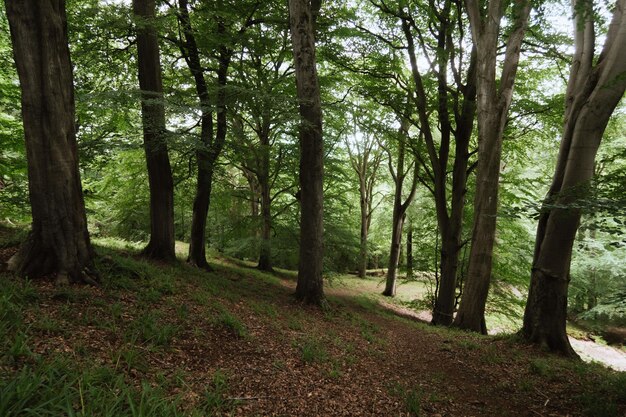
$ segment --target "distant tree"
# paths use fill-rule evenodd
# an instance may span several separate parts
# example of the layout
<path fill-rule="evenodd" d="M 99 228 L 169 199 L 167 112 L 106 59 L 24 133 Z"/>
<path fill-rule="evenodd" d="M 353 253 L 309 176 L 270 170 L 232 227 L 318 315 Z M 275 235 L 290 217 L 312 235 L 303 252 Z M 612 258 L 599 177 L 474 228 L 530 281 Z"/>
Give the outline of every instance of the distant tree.
<path fill-rule="evenodd" d="M 322 273 L 323 269 L 323 162 L 324 156 L 322 130 L 322 114 L 319 83 L 317 73 L 315 51 L 315 21 L 321 5 L 321 0 L 289 0 L 289 17 L 295 67 L 299 111 L 301 119 L 299 129 L 300 155 L 300 192 L 301 212 L 300 235 L 300 252 L 296 293 L 296 299 L 312 304 L 321 304 L 324 298 Z"/>
<path fill-rule="evenodd" d="M 408 143 L 410 139 L 408 129 L 410 125 L 408 119 L 402 119 L 400 128 L 397 133 L 397 139 L 392 141 L 398 146 L 394 153 L 391 148 L 386 147 L 388 158 L 389 171 L 393 179 L 394 187 L 394 193 L 392 223 L 392 233 L 386 283 L 383 295 L 387 296 L 394 297 L 396 293 L 396 287 L 397 273 L 400 256 L 403 233 L 403 228 L 406 217 L 406 213 L 416 194 L 418 181 L 419 164 L 411 158 L 407 160 L 412 154 Z M 404 194 L 404 187 L 408 182 L 409 190 L 406 196 Z M 394 164 L 394 155 L 397 155 L 395 159 L 395 167 Z"/>
<path fill-rule="evenodd" d="M 476 49 L 467 46 L 466 18 L 461 2 L 443 1 L 436 4 L 392 0 L 388 1 L 362 1 L 363 9 L 371 8 L 379 23 L 379 30 L 371 31 L 366 25 L 356 24 L 360 34 L 358 38 L 365 59 L 349 59 L 339 63 L 346 69 L 361 74 L 359 82 L 366 95 L 384 107 L 389 107 L 421 134 L 407 144 L 415 158 L 417 180 L 429 190 L 434 200 L 438 229 L 441 239 L 439 268 L 441 272 L 441 279 L 437 287 L 433 323 L 447 325 L 451 323 L 454 309 L 459 254 L 464 244 L 462 238 L 467 180 L 472 170 L 470 146 L 475 117 L 476 77 Z M 429 65 L 419 65 L 418 58 L 423 59 Z"/>
<path fill-rule="evenodd" d="M 173 181 L 168 153 L 167 138 L 160 57 L 157 32 L 154 22 L 155 16 L 155 0 L 133 0 L 133 10 L 137 23 L 138 78 L 141 90 L 142 104 L 142 117 L 144 142 L 150 190 L 150 241 L 142 253 L 150 258 L 168 261 L 175 261 L 174 224 Z"/>
<path fill-rule="evenodd" d="M 288 123 L 294 120 L 295 107 L 293 77 L 293 68 L 288 28 L 281 24 L 278 28 L 267 25 L 257 25 L 251 31 L 251 35 L 242 51 L 240 59 L 232 64 L 235 70 L 234 81 L 238 93 L 238 107 L 233 112 L 232 128 L 234 139 L 231 144 L 231 162 L 238 166 L 246 178 L 250 187 L 253 218 L 260 218 L 260 228 L 257 233 L 260 243 L 257 269 L 268 271 L 273 270 L 272 249 L 272 238 L 273 220 L 280 210 L 274 210 L 274 202 L 283 194 L 297 187 L 297 179 L 283 187 L 278 181 L 279 176 L 284 169 L 287 161 L 287 144 L 281 142 Z"/>
<path fill-rule="evenodd" d="M 509 110 L 511 103 L 522 43 L 526 29 L 531 8 L 531 0 L 524 0 L 513 3 L 508 7 L 502 0 L 490 0 L 486 2 L 480 2 L 476 0 L 466 0 L 466 7 L 477 52 L 477 102 L 479 143 L 476 188 L 474 203 L 474 222 L 467 276 L 458 312 L 453 324 L 458 327 L 483 333 L 487 332 L 484 316 L 484 312 L 492 273 L 493 249 L 495 239 L 502 144 Z M 508 9 L 510 25 L 506 41 L 502 69 L 498 71 L 498 55 L 503 29 L 502 22 Z"/>
<path fill-rule="evenodd" d="M 593 0 L 573 0 L 572 5 L 574 16 L 575 49 L 566 94 L 565 120 L 555 174 L 543 207 L 537 230 L 530 288 L 521 335 L 530 341 L 569 356 L 577 356 L 571 347 L 566 332 L 567 299 L 573 244 L 580 222 L 581 214 L 580 201 L 588 194 L 589 182 L 594 175 L 595 158 L 610 117 L 626 91 L 626 0 L 617 0 L 602 50 L 596 62 L 594 53 L 596 36 L 595 10 Z"/>
<path fill-rule="evenodd" d="M 95 282 L 92 273 L 93 253 L 88 232 L 79 170 L 75 130 L 75 112 L 72 67 L 69 54 L 65 5 L 63 0 L 43 0 L 5 1 L 11 33 L 14 55 L 22 91 L 22 113 L 27 154 L 30 199 L 32 211 L 32 228 L 28 236 L 15 255 L 9 260 L 9 268 L 21 275 L 33 278 L 48 274 L 56 274 L 56 283 L 63 284 L 73 281 Z"/>
<path fill-rule="evenodd" d="M 376 141 L 373 135 L 364 135 L 362 142 L 357 139 L 352 143 L 346 140 L 346 145 L 350 159 L 350 164 L 357 177 L 359 186 L 360 228 L 360 246 L 358 268 L 358 277 L 365 278 L 368 259 L 367 241 L 374 210 L 378 206 L 374 204 L 374 191 L 380 175 L 379 170 L 384 154 L 382 148 L 378 146 Z"/>

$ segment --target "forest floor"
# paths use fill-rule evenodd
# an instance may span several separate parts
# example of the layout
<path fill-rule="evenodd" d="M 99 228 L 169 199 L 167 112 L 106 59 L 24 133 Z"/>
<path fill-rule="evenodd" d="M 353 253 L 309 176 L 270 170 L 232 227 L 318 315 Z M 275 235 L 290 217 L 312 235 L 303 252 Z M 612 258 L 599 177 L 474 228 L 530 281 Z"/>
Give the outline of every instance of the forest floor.
<path fill-rule="evenodd" d="M 113 240 L 99 241 L 97 266 L 103 283 L 100 288 L 77 285 L 56 289 L 49 278 L 28 282 L 0 272 L 0 416 L 62 415 L 83 416 L 170 416 L 188 415 L 279 416 L 622 416 L 626 410 L 626 373 L 615 372 L 598 365 L 562 359 L 521 343 L 513 336 L 483 336 L 429 326 L 381 307 L 376 299 L 338 285 L 328 289 L 328 307 L 321 310 L 294 302 L 295 275 L 289 272 L 263 273 L 233 260 L 213 259 L 214 273 L 201 272 L 184 264 L 162 265 L 140 259 L 135 248 Z M 0 261 L 6 261 L 15 248 L 0 249 Z"/>
<path fill-rule="evenodd" d="M 408 280 L 399 280 L 396 297 L 392 299 L 381 295 L 385 285 L 384 276 L 380 277 L 380 270 L 372 274 L 379 278 L 368 277 L 365 281 L 354 275 L 343 275 L 338 279 L 326 290 L 331 294 L 340 294 L 346 296 L 367 296 L 377 300 L 379 306 L 405 318 L 429 323 L 432 318 L 431 310 L 421 301 L 427 298 L 431 283 L 427 277 L 417 274 L 416 279 Z M 571 324 L 572 329 L 570 337 L 570 342 L 575 350 L 585 362 L 597 362 L 618 371 L 626 372 L 626 349 L 607 345 L 598 333 L 590 337 L 590 333 Z M 490 335 L 510 334 L 521 328 L 521 311 L 520 316 L 516 318 L 490 312 L 486 319 Z"/>

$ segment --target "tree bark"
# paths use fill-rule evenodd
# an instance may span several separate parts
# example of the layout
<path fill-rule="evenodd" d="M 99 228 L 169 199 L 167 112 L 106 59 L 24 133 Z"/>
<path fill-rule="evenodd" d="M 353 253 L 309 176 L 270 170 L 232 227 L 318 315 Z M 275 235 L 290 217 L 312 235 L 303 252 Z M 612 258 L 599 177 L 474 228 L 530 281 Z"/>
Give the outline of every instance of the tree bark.
<path fill-rule="evenodd" d="M 367 203 L 363 192 L 360 187 L 361 196 L 360 199 L 361 227 L 360 225 L 360 247 L 359 254 L 358 273 L 358 277 L 362 278 L 366 277 L 367 264 L 368 258 L 368 247 L 367 249 L 369 229 L 368 224 L 368 218 L 367 214 L 368 210 Z"/>
<path fill-rule="evenodd" d="M 348 152 L 350 160 L 350 165 L 356 174 L 359 183 L 360 211 L 360 243 L 359 258 L 357 268 L 359 278 L 365 278 L 368 260 L 368 238 L 373 212 L 375 208 L 373 203 L 374 191 L 378 176 L 378 172 L 383 156 L 381 149 L 374 149 L 376 140 L 372 137 L 366 137 L 362 144 L 351 144 L 346 140 L 346 148 Z"/>
<path fill-rule="evenodd" d="M 435 199 L 439 231 L 441 240 L 440 265 L 441 277 L 434 308 L 432 324 L 448 326 L 452 323 L 456 301 L 457 275 L 459 256 L 462 246 L 461 239 L 462 235 L 469 159 L 469 145 L 473 129 L 476 110 L 476 68 L 477 52 L 475 46 L 472 51 L 467 76 L 467 81 L 463 93 L 463 105 L 457 120 L 457 126 L 455 136 L 455 153 L 453 169 L 450 208 L 449 215 L 447 208 L 448 204 L 445 197 L 436 197 L 441 194 L 445 195 L 445 184 L 439 184 L 435 181 Z"/>
<path fill-rule="evenodd" d="M 322 117 L 320 91 L 316 68 L 315 51 L 315 17 L 319 11 L 319 1 L 316 10 L 312 10 L 308 0 L 289 0 L 289 17 L 296 77 L 297 92 L 301 120 L 299 130 L 300 156 L 301 218 L 300 237 L 300 252 L 296 298 L 306 303 L 320 304 L 324 301 L 323 282 L 323 158 Z"/>
<path fill-rule="evenodd" d="M 216 101 L 216 116 L 217 128 L 214 129 L 212 103 L 200 58 L 200 54 L 198 48 L 190 18 L 187 0 L 179 0 L 178 19 L 182 28 L 184 39 L 179 46 L 194 79 L 201 110 L 201 139 L 196 152 L 196 159 L 198 168 L 196 194 L 194 199 L 189 250 L 187 263 L 206 270 L 211 270 L 206 258 L 206 224 L 210 203 L 213 176 L 215 165 L 225 142 L 227 131 L 226 87 L 228 79 L 228 71 L 233 51 L 222 44 L 218 48 L 217 90 Z M 226 30 L 223 21 L 218 20 L 217 31 L 218 37 L 224 37 Z"/>
<path fill-rule="evenodd" d="M 391 297 L 395 296 L 396 292 L 396 286 L 397 272 L 399 260 L 403 226 L 406 212 L 409 206 L 414 199 L 417 186 L 417 177 L 418 165 L 415 161 L 411 189 L 406 199 L 402 202 L 403 196 L 403 185 L 407 174 L 405 171 L 406 148 L 408 137 L 409 122 L 403 118 L 399 132 L 398 153 L 398 160 L 395 174 L 393 171 L 391 162 L 389 163 L 391 172 L 395 183 L 393 215 L 392 218 L 392 237 L 390 247 L 390 254 L 385 288 L 382 294 Z"/>
<path fill-rule="evenodd" d="M 513 27 L 507 40 L 504 61 L 499 83 L 496 78 L 497 54 L 502 19 L 505 9 L 500 0 L 490 0 L 485 9 L 475 0 L 465 0 L 473 37 L 477 50 L 477 96 L 479 145 L 476 190 L 474 205 L 474 224 L 467 279 L 458 312 L 454 322 L 454 326 L 486 334 L 484 312 L 491 278 L 493 249 L 495 238 L 499 180 L 503 134 L 512 97 L 521 48 L 531 8 L 531 1 L 525 1 L 514 6 L 512 19 Z"/>
<path fill-rule="evenodd" d="M 530 288 L 521 333 L 527 340 L 569 357 L 577 357 L 570 344 L 566 332 L 567 297 L 572 250 L 581 215 L 578 202 L 586 193 L 586 188 L 594 174 L 595 158 L 603 135 L 611 115 L 626 91 L 626 52 L 623 47 L 626 43 L 626 0 L 617 0 L 602 53 L 594 67 L 593 63 L 595 42 L 593 15 L 593 2 L 589 0 L 573 1 L 575 41 L 576 49 L 570 71 L 570 78 L 566 95 L 565 125 L 557 165 L 551 188 L 545 201 L 537 232 Z"/>
<path fill-rule="evenodd" d="M 21 86 L 21 97 L 29 180 L 29 193 L 32 210 L 32 229 L 18 251 L 9 261 L 9 268 L 22 276 L 33 278 L 55 273 L 57 283 L 64 284 L 74 280 L 95 283 L 89 272 L 93 265 L 93 251 L 90 244 L 79 170 L 75 130 L 75 115 L 73 78 L 68 42 L 65 4 L 64 0 L 31 1 L 5 1 L 13 46 L 14 57 Z"/>
<path fill-rule="evenodd" d="M 414 271 L 413 273 L 414 268 L 413 251 L 413 228 L 411 220 L 409 220 L 408 231 L 407 229 L 406 246 L 406 271 L 407 269 L 406 276 L 407 280 L 413 279 Z"/>
<path fill-rule="evenodd" d="M 421 180 L 429 189 L 433 195 L 435 202 L 438 230 L 441 242 L 439 270 L 442 275 L 435 292 L 436 296 L 433 312 L 432 324 L 449 325 L 452 321 L 455 304 L 456 278 L 461 240 L 469 156 L 469 146 L 476 109 L 476 67 L 477 55 L 475 46 L 471 51 L 466 80 L 464 86 L 460 75 L 461 63 L 455 62 L 456 52 L 451 40 L 456 27 L 453 17 L 456 13 L 459 25 L 462 24 L 460 7 L 456 12 L 452 12 L 453 2 L 445 0 L 435 12 L 436 18 L 432 23 L 433 33 L 437 42 L 437 53 L 433 60 L 436 66 L 437 93 L 436 97 L 437 117 L 437 128 L 432 127 L 431 104 L 417 62 L 416 39 L 420 41 L 422 48 L 426 47 L 421 36 L 415 37 L 413 32 L 418 31 L 416 20 L 411 14 L 410 10 L 401 11 L 402 29 L 407 42 L 407 49 L 415 91 L 411 96 L 418 114 L 419 123 L 418 127 L 424 138 L 429 165 L 421 155 L 417 155 L 417 159 L 423 167 L 425 174 Z M 450 148 L 452 139 L 454 137 L 455 149 L 451 182 L 448 174 L 451 155 Z M 435 129 L 439 130 L 439 140 L 435 140 Z M 448 81 L 451 73 L 455 81 Z"/>
<path fill-rule="evenodd" d="M 261 242 L 258 265 L 258 269 L 265 271 L 273 271 L 271 255 L 271 232 L 272 222 L 271 207 L 270 162 L 270 143 L 269 132 L 263 131 L 259 138 L 260 139 L 261 153 L 259 172 L 258 178 L 261 191 L 261 215 L 262 221 L 261 238 Z"/>
<path fill-rule="evenodd" d="M 150 195 L 150 224 L 151 234 L 149 243 L 142 253 L 147 257 L 170 262 L 175 260 L 173 183 L 167 147 L 167 138 L 160 58 L 157 31 L 154 25 L 155 13 L 155 0 L 133 0 L 133 11 L 137 21 L 138 78 L 141 90 L 142 102 L 142 116 L 144 143 L 149 181 Z"/>

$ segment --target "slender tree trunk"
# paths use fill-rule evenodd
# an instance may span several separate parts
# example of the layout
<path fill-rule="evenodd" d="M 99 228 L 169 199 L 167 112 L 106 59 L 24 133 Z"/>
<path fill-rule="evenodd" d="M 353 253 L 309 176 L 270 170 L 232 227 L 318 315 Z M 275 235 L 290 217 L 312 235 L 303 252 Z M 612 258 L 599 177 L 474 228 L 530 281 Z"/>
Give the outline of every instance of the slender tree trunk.
<path fill-rule="evenodd" d="M 503 136 L 518 66 L 522 42 L 525 32 L 531 8 L 531 1 L 524 1 L 513 10 L 512 29 L 508 36 L 503 65 L 498 83 L 496 78 L 497 54 L 503 14 L 506 8 L 499 0 L 490 0 L 486 9 L 475 0 L 466 0 L 466 7 L 470 20 L 473 38 L 477 49 L 477 96 L 479 145 L 476 192 L 474 203 L 474 224 L 467 279 L 458 312 L 454 322 L 454 326 L 486 334 L 484 312 L 491 278 L 493 247 L 495 239 L 500 167 Z"/>
<path fill-rule="evenodd" d="M 93 253 L 90 243 L 79 171 L 75 129 L 73 78 L 68 43 L 65 4 L 64 0 L 53 0 L 39 1 L 25 0 L 21 1 L 6 1 L 6 11 L 10 27 L 15 61 L 20 81 L 22 108 L 29 178 L 29 193 L 32 211 L 32 228 L 28 236 L 15 255 L 9 260 L 9 269 L 29 278 L 34 278 L 49 274 L 56 274 L 57 283 L 64 284 L 70 281 L 95 282 L 88 274 L 93 265 Z"/>
<path fill-rule="evenodd" d="M 359 255 L 358 276 L 365 279 L 368 259 L 368 252 L 367 248 L 369 227 L 368 215 L 369 207 L 367 199 L 367 192 L 364 177 L 360 182 L 360 212 L 361 216 L 360 237 L 360 248 Z"/>
<path fill-rule="evenodd" d="M 150 258 L 167 261 L 175 261 L 173 183 L 170 164 L 168 155 L 160 60 L 157 32 L 153 23 L 155 16 L 155 0 L 133 0 L 133 7 L 134 15 L 138 19 L 137 28 L 138 74 L 142 98 L 142 119 L 144 135 L 144 146 L 148 172 L 150 192 L 150 218 L 151 232 L 150 241 L 142 253 Z"/>
<path fill-rule="evenodd" d="M 179 0 L 179 21 L 183 30 L 184 41 L 180 46 L 181 51 L 193 76 L 201 108 L 201 141 L 196 152 L 196 156 L 198 169 L 196 195 L 194 199 L 189 250 L 187 262 L 202 269 L 211 270 L 206 258 L 206 225 L 210 202 L 213 176 L 215 165 L 223 147 L 227 133 L 226 106 L 226 88 L 232 51 L 222 44 L 217 48 L 219 53 L 217 74 L 218 88 L 216 99 L 217 115 L 217 128 L 214 132 L 212 105 L 195 37 L 189 15 L 187 0 Z M 226 31 L 224 23 L 219 19 L 217 27 L 217 36 L 224 36 Z"/>
<path fill-rule="evenodd" d="M 527 340 L 568 356 L 577 357 L 571 346 L 566 333 L 567 298 L 572 250 L 581 215 L 578 204 L 594 174 L 595 158 L 603 135 L 611 115 L 626 91 L 626 49 L 626 0 L 618 0 L 604 46 L 597 63 L 593 66 L 595 40 L 593 16 L 593 3 L 589 0 L 580 0 L 574 3 L 576 49 L 570 72 L 566 101 L 565 125 L 555 174 L 538 226 L 529 294 L 521 333 Z"/>
<path fill-rule="evenodd" d="M 395 296 L 396 290 L 397 269 L 400 257 L 400 252 L 403 226 L 406 212 L 415 195 L 417 180 L 417 162 L 415 165 L 410 192 L 404 202 L 402 201 L 403 191 L 403 184 L 406 177 L 405 169 L 406 141 L 408 138 L 408 121 L 403 119 L 400 129 L 400 137 L 398 147 L 398 160 L 396 172 L 393 176 L 395 181 L 394 204 L 392 222 L 392 237 L 390 247 L 390 255 L 385 288 L 382 294 L 391 297 Z"/>
<path fill-rule="evenodd" d="M 259 183 L 261 190 L 261 215 L 262 219 L 261 240 L 260 252 L 259 256 L 258 269 L 265 271 L 272 271 L 271 246 L 271 236 L 272 218 L 271 211 L 270 178 L 269 166 L 270 164 L 270 151 L 269 133 L 260 136 L 261 148 L 261 165 L 259 175 Z"/>
<path fill-rule="evenodd" d="M 289 0 L 290 24 L 294 58 L 299 109 L 301 119 L 299 131 L 300 153 L 301 220 L 300 237 L 300 252 L 296 298 L 307 303 L 321 304 L 324 298 L 322 273 L 323 269 L 323 156 L 322 117 L 320 92 L 316 68 L 315 51 L 314 17 L 319 11 L 319 2 L 314 2 L 318 7 L 313 11 L 308 0 Z"/>
<path fill-rule="evenodd" d="M 403 213 L 400 213 L 400 207 L 394 210 L 392 222 L 392 236 L 391 240 L 389 261 L 385 289 L 382 295 L 393 297 L 396 295 L 396 289 L 397 273 L 400 257 L 400 252 L 402 237 L 402 233 L 404 222 L 404 217 Z"/>
<path fill-rule="evenodd" d="M 413 279 L 414 274 L 413 269 L 414 271 L 413 248 L 413 226 L 411 220 L 409 222 L 407 233 L 406 248 L 406 267 L 407 271 L 406 274 L 407 280 Z"/>

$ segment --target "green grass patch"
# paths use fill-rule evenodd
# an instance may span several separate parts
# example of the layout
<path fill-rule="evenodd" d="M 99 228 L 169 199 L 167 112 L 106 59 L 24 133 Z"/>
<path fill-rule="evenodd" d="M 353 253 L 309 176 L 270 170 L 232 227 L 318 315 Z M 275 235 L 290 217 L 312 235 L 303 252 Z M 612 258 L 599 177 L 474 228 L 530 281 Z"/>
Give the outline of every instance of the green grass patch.
<path fill-rule="evenodd" d="M 299 347 L 301 352 L 301 356 L 302 360 L 306 363 L 323 363 L 327 361 L 329 357 L 329 355 L 322 343 L 317 339 L 310 337 L 300 342 Z"/>
<path fill-rule="evenodd" d="M 178 327 L 166 321 L 160 312 L 150 311 L 144 313 L 131 322 L 126 334 L 126 340 L 132 343 L 138 340 L 157 347 L 163 347 L 169 345 L 178 332 Z"/>
<path fill-rule="evenodd" d="M 240 338 L 247 338 L 249 335 L 248 331 L 244 323 L 240 319 L 230 312 L 223 307 L 216 319 L 216 323 L 226 329 L 230 332 L 236 336 Z"/>

